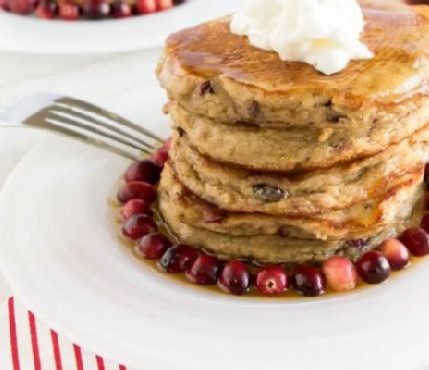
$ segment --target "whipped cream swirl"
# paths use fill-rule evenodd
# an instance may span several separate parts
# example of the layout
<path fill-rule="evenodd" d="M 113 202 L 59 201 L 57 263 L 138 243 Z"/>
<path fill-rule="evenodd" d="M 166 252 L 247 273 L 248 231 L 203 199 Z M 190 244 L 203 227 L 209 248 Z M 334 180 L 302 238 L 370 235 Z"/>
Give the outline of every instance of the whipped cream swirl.
<path fill-rule="evenodd" d="M 373 55 L 366 45 L 360 41 L 360 35 L 364 28 L 363 12 L 356 0 L 246 0 L 242 7 L 233 16 L 230 27 L 232 33 L 248 37 L 250 43 L 257 48 L 278 53 L 280 58 L 285 61 L 310 63 L 322 73 L 329 75 L 339 72 L 345 68 L 351 60 L 370 59 Z"/>

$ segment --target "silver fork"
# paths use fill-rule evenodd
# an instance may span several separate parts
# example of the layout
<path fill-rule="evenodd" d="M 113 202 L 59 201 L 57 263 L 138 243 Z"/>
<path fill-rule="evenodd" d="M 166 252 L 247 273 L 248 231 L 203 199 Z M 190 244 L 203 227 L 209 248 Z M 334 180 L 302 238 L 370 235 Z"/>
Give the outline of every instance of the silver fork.
<path fill-rule="evenodd" d="M 85 142 L 89 144 L 97 146 L 133 160 L 138 160 L 142 154 L 150 154 L 163 144 L 164 140 L 152 132 L 116 114 L 92 104 L 78 99 L 54 94 L 38 94 L 24 98 L 0 113 L 0 127 L 29 127 L 53 131 Z"/>

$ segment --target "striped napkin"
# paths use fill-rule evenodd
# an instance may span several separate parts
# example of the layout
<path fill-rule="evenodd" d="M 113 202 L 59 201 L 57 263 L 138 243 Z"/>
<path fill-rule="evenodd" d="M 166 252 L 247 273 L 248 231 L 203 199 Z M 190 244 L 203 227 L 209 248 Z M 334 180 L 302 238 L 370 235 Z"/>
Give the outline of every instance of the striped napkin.
<path fill-rule="evenodd" d="M 132 370 L 122 365 L 106 360 L 99 356 L 83 349 L 78 345 L 70 342 L 58 335 L 58 333 L 48 328 L 44 323 L 37 319 L 33 313 L 25 308 L 17 299 L 12 297 L 0 307 L 0 369 L 5 370 Z"/>

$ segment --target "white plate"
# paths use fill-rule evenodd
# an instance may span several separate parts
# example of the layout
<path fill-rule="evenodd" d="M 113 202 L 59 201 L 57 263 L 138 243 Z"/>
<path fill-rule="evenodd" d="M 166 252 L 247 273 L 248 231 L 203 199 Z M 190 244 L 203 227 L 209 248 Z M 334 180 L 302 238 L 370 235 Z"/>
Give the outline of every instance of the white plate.
<path fill-rule="evenodd" d="M 3 129 L 0 132 L 0 189 L 1 189 L 12 171 L 26 153 L 44 137 L 44 133 L 38 130 L 28 130 L 13 128 Z M 4 302 L 12 294 L 3 276 L 0 275 L 0 302 Z"/>
<path fill-rule="evenodd" d="M 127 161 L 106 152 L 61 138 L 55 138 L 39 145 L 26 156 L 9 179 L 0 197 L 0 265 L 15 293 L 54 328 L 84 346 L 101 354 L 124 362 L 139 369 L 205 369 L 408 369 L 424 369 L 429 363 L 427 351 L 429 292 L 427 288 L 429 261 L 424 261 L 383 286 L 362 290 L 350 295 L 334 298 L 291 300 L 261 300 L 216 294 L 178 283 L 138 262 L 118 243 L 108 217 L 110 211 L 107 200 L 118 177 L 127 165 Z"/>
<path fill-rule="evenodd" d="M 78 21 L 70 22 L 58 20 L 47 21 L 30 16 L 23 16 L 0 12 L 0 51 L 28 52 L 37 53 L 92 53 L 133 51 L 161 46 L 168 35 L 174 31 L 230 12 L 237 6 L 237 2 L 233 0 L 188 0 L 185 4 L 166 11 L 150 15 L 138 16 L 122 19 L 112 19 L 100 21 Z"/>

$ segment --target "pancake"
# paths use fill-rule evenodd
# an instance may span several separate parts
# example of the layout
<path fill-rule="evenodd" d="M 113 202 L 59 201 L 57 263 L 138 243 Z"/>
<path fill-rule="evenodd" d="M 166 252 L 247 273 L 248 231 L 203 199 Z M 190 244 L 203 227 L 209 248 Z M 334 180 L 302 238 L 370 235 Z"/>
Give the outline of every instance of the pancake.
<path fill-rule="evenodd" d="M 375 55 L 374 59 L 353 61 L 341 72 L 332 76 L 321 75 L 313 66 L 303 63 L 281 61 L 277 54 L 252 47 L 246 38 L 229 33 L 230 18 L 226 17 L 177 32 L 168 38 L 164 53 L 159 62 L 157 72 L 160 83 L 167 91 L 171 99 L 178 101 L 189 111 L 207 116 L 225 124 L 235 123 L 313 125 L 337 124 L 341 126 L 375 126 L 379 120 L 400 120 L 413 112 L 422 100 L 427 100 L 429 68 L 428 54 L 429 46 L 429 8 L 425 6 L 409 6 L 402 4 L 380 4 L 362 3 L 366 25 L 361 39 Z"/>
<path fill-rule="evenodd" d="M 183 218 L 183 212 L 187 210 L 187 205 L 179 202 L 177 197 L 171 196 L 171 191 L 165 191 L 170 188 L 161 186 L 159 190 L 159 202 L 158 207 L 163 219 L 171 233 L 181 242 L 206 250 L 217 255 L 221 258 L 230 259 L 236 258 L 254 260 L 264 263 L 287 263 L 320 262 L 334 255 L 343 255 L 355 260 L 365 252 L 376 247 L 387 238 L 395 236 L 407 227 L 416 217 L 406 218 L 404 214 L 403 222 L 391 223 L 372 231 L 367 239 L 336 239 L 332 238 L 325 240 L 310 238 L 300 238 L 287 235 L 236 235 L 221 233 L 196 225 L 186 223 Z M 414 204 L 413 200 L 409 199 L 408 204 Z"/>
<path fill-rule="evenodd" d="M 371 127 L 360 126 L 352 128 L 338 127 L 332 128 L 300 127 L 294 126 L 283 129 L 267 128 L 245 125 L 224 125 L 204 116 L 191 113 L 175 102 L 169 102 L 168 111 L 172 119 L 173 126 L 185 132 L 192 146 L 200 152 L 216 161 L 239 166 L 258 171 L 306 171 L 321 168 L 327 168 L 340 163 L 353 160 L 377 153 L 411 135 L 426 125 L 429 121 L 429 99 L 416 111 L 400 121 L 383 122 Z"/>
<path fill-rule="evenodd" d="M 176 208 L 182 222 L 200 228 L 231 236 L 282 235 L 297 238 L 316 239 L 320 240 L 339 239 L 353 240 L 358 239 L 366 239 L 379 232 L 389 224 L 401 223 L 411 212 L 414 198 L 420 187 L 420 183 L 417 178 L 413 183 L 407 184 L 393 192 L 386 194 L 385 198 L 370 200 L 354 206 L 320 215 L 305 216 L 282 216 L 251 212 L 227 212 L 201 200 L 182 185 L 177 179 L 170 165 L 166 165 L 159 188 L 159 198 L 169 198 L 170 208 Z"/>
<path fill-rule="evenodd" d="M 325 170 L 315 171 L 300 175 L 262 174 L 237 167 L 226 166 L 202 155 L 191 147 L 186 135 L 175 135 L 170 153 L 170 162 L 179 181 L 200 198 L 224 210 L 235 212 L 243 211 L 283 215 L 312 215 L 345 208 L 371 199 L 382 198 L 411 182 L 422 181 L 424 163 L 429 154 L 429 127 L 374 156 Z"/>
<path fill-rule="evenodd" d="M 343 255 L 355 260 L 366 251 L 377 247 L 386 238 L 395 237 L 409 225 L 418 225 L 422 211 L 424 165 L 429 152 L 429 7 L 398 4 L 372 4 L 364 2 L 363 9 L 366 24 L 362 40 L 374 54 L 374 59 L 353 61 L 340 73 L 329 76 L 321 75 L 313 66 L 303 63 L 281 61 L 277 54 L 252 47 L 246 38 L 231 34 L 229 30 L 230 17 L 225 17 L 178 32 L 169 37 L 157 67 L 157 76 L 169 99 L 166 110 L 172 118 L 173 138 L 168 161 L 165 165 L 158 188 L 159 214 L 178 241 L 226 258 L 250 259 L 265 263 L 321 262 L 333 255 Z"/>

